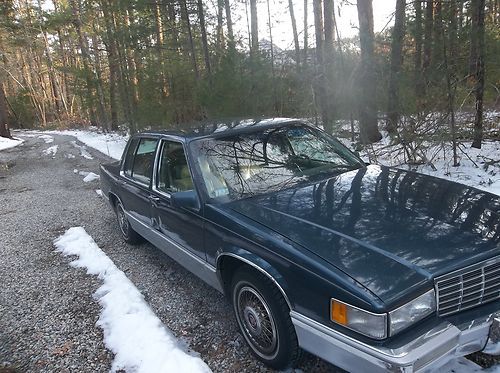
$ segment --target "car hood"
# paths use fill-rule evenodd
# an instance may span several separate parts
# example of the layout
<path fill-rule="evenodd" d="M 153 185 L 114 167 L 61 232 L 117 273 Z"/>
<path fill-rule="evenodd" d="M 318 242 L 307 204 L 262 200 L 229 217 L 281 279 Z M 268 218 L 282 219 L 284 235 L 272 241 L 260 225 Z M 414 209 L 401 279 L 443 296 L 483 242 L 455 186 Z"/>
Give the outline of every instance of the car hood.
<path fill-rule="evenodd" d="M 371 165 L 318 182 L 232 202 L 227 207 L 283 235 L 346 273 L 387 303 L 391 303 L 427 284 L 433 277 L 493 256 L 500 254 L 500 198 L 492 194 L 442 179 L 407 171 L 380 166 Z"/>

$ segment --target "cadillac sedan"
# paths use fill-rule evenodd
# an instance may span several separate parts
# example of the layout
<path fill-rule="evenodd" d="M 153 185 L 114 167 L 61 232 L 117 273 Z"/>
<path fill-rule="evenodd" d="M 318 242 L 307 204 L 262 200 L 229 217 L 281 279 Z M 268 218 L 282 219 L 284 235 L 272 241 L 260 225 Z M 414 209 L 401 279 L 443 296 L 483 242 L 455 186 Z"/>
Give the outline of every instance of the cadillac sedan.
<path fill-rule="evenodd" d="M 435 369 L 451 359 L 484 349 L 500 308 L 500 198 L 492 194 L 446 180 L 389 167 L 368 165 L 334 138 L 312 125 L 293 119 L 235 121 L 202 125 L 189 130 L 169 132 L 151 131 L 132 136 L 119 162 L 100 166 L 102 190 L 116 213 L 120 232 L 127 242 L 134 243 L 143 238 L 149 241 L 212 286 L 228 296 L 242 334 L 256 358 L 279 370 L 297 364 L 302 348 L 348 371 L 378 372 L 389 371 L 413 372 Z"/>

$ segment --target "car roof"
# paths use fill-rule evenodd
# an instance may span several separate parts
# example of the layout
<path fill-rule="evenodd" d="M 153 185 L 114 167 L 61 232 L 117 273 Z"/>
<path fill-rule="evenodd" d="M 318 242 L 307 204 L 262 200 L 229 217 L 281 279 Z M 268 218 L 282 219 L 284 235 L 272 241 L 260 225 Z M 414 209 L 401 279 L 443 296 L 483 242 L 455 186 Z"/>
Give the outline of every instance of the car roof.
<path fill-rule="evenodd" d="M 271 128 L 283 125 L 298 123 L 306 123 L 303 120 L 290 118 L 262 118 L 258 119 L 241 119 L 215 120 L 196 123 L 175 129 L 165 130 L 150 130 L 142 132 L 138 135 L 169 136 L 181 139 L 191 140 L 208 137 L 217 137 L 246 132 L 252 132 L 256 129 L 262 129 Z"/>

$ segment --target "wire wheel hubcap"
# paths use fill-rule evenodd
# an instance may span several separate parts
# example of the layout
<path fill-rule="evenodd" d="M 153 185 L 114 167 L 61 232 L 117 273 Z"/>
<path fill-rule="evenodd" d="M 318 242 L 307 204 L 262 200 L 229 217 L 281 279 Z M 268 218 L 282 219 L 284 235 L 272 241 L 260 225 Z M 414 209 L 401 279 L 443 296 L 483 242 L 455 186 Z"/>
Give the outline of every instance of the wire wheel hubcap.
<path fill-rule="evenodd" d="M 237 297 L 237 311 L 238 319 L 244 332 L 245 336 L 257 354 L 268 359 L 273 358 L 277 352 L 278 339 L 275 321 L 266 303 L 259 293 L 249 286 L 244 286 L 239 291 Z"/>
<path fill-rule="evenodd" d="M 117 212 L 118 220 L 121 232 L 125 238 L 128 238 L 128 221 L 126 217 L 125 213 L 121 204 L 119 206 L 118 204 Z"/>

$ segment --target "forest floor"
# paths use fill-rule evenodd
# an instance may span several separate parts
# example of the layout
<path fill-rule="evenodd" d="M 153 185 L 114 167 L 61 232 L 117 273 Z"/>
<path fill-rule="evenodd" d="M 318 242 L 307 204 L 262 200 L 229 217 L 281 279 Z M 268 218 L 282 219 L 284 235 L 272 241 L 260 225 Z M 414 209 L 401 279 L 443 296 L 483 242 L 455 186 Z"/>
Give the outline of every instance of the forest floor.
<path fill-rule="evenodd" d="M 265 372 L 269 370 L 254 359 L 245 344 L 233 317 L 231 307 L 225 298 L 154 247 L 146 243 L 133 247 L 124 243 L 116 227 L 115 216 L 100 195 L 97 175 L 99 164 L 119 158 L 127 137 L 83 131 L 44 132 L 14 131 L 13 135 L 23 140 L 22 144 L 0 152 L 0 194 L 2 198 L 0 241 L 0 331 L 0 368 L 21 372 L 109 371 L 116 357 L 106 342 L 106 331 L 97 326 L 103 311 L 95 294 L 101 285 L 99 279 L 69 265 L 69 259 L 54 251 L 54 241 L 72 227 L 83 227 L 99 248 L 132 283 L 164 327 L 177 337 L 176 345 L 182 347 L 188 354 L 198 356 L 215 372 Z M 335 372 L 340 370 L 308 353 L 298 371 L 311 372 Z M 467 372 L 480 371 L 481 367 L 462 357 L 450 363 L 442 372 Z M 491 366 L 495 361 L 485 354 L 476 354 L 472 359 L 483 366 Z"/>

